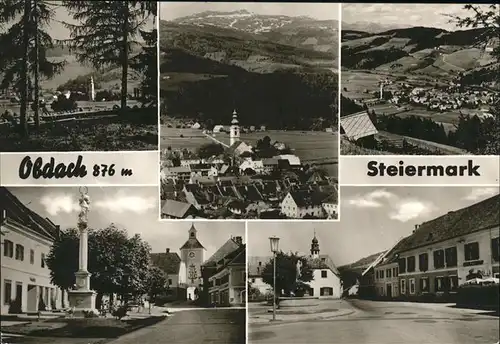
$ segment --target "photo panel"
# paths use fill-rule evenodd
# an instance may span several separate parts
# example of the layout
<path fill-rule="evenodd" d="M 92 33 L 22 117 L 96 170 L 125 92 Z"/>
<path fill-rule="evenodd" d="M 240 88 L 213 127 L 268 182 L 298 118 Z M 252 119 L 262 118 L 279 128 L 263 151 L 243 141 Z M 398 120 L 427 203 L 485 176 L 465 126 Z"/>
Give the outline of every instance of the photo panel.
<path fill-rule="evenodd" d="M 498 155 L 498 140 L 499 53 L 498 5 L 461 4 L 375 4 L 350 3 L 342 5 L 341 48 L 341 155 Z"/>
<path fill-rule="evenodd" d="M 338 102 L 339 4 L 297 3 L 272 3 L 164 2 L 160 5 L 160 86 L 161 214 L 162 219 L 204 218 L 210 219 L 338 219 Z"/>
<path fill-rule="evenodd" d="M 33 342 L 41 343 L 49 336 L 57 343 L 85 342 L 95 344 L 118 337 L 125 342 L 161 342 L 168 335 L 174 343 L 199 343 L 211 341 L 219 343 L 246 343 L 246 230 L 244 221 L 159 222 L 158 217 L 157 187 L 91 187 L 0 187 L 2 251 L 1 311 L 2 317 L 2 338 L 16 343 Z M 24 316 L 27 321 L 19 321 L 18 316 Z M 43 318 L 41 323 L 32 319 Z M 199 330 L 199 324 L 203 324 L 203 331 Z M 132 337 L 126 335 L 137 330 Z"/>
<path fill-rule="evenodd" d="M 104 1 L 86 2 L 43 2 L 27 1 L 1 3 L 0 34 L 0 118 L 0 152 L 118 151 L 141 151 L 158 149 L 158 106 L 157 1 L 125 2 L 108 2 Z"/>
<path fill-rule="evenodd" d="M 360 187 L 342 187 L 342 218 L 340 222 L 249 222 L 247 230 L 249 248 L 248 259 L 248 343 L 452 343 L 496 343 L 499 338 L 498 310 L 500 201 L 499 188 L 471 187 L 390 187 L 364 186 Z"/>

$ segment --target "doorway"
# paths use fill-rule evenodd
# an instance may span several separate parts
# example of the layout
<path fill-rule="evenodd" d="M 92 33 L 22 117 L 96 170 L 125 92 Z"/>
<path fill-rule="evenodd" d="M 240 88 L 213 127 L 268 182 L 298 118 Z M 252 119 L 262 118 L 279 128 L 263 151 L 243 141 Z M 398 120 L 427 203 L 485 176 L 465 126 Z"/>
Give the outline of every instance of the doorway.
<path fill-rule="evenodd" d="M 386 295 L 388 298 L 392 298 L 392 284 L 387 284 L 386 287 Z"/>
<path fill-rule="evenodd" d="M 19 310 L 22 312 L 23 306 L 22 299 L 23 301 L 23 288 L 22 283 L 18 282 L 16 282 L 16 294 L 15 299 L 16 305 L 17 305 Z"/>
<path fill-rule="evenodd" d="M 37 287 L 38 286 L 29 284 L 28 286 L 27 297 L 27 312 L 36 312 L 38 311 L 37 292 Z"/>

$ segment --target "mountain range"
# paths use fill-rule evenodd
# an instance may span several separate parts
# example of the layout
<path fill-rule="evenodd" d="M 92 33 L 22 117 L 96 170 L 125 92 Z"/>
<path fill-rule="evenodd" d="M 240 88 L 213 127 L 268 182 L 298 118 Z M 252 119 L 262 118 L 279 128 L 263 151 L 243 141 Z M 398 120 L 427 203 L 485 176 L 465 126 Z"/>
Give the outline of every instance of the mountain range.
<path fill-rule="evenodd" d="M 216 63 L 240 67 L 248 71 L 260 73 L 266 73 L 281 69 L 298 68 L 325 68 L 336 69 L 336 62 L 338 51 L 338 22 L 334 20 L 319 20 L 304 16 L 292 17 L 281 15 L 262 15 L 243 10 L 230 12 L 207 11 L 169 21 L 160 21 L 160 48 L 163 53 L 164 57 L 175 51 L 194 57 L 211 60 Z"/>
<path fill-rule="evenodd" d="M 394 29 L 376 33 L 354 30 L 342 30 L 341 44 L 342 66 L 349 69 L 366 69 L 390 72 L 413 72 L 438 76 L 443 75 L 450 75 L 473 70 L 495 67 L 495 60 L 491 54 L 491 50 L 494 46 L 498 46 L 498 42 L 487 42 L 478 45 L 486 30 L 481 28 L 467 30 L 451 31 L 437 28 L 421 27 L 412 27 Z"/>

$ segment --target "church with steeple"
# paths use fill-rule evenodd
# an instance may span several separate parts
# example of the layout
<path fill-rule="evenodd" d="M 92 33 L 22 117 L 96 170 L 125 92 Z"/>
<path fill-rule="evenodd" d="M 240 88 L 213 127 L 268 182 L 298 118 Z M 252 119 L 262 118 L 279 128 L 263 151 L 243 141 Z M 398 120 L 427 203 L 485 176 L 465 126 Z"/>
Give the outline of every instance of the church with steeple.
<path fill-rule="evenodd" d="M 330 256 L 326 254 L 321 254 L 320 247 L 320 242 L 315 231 L 311 241 L 309 253 L 306 257 L 309 266 L 313 272 L 313 280 L 307 283 L 310 287 L 308 294 L 316 297 L 332 299 L 340 299 L 342 295 L 343 289 L 340 274 L 338 270 Z M 264 267 L 268 262 L 272 260 L 272 257 L 250 257 L 248 259 L 248 276 L 253 288 L 257 288 L 261 293 L 265 294 L 271 290 L 269 286 L 263 282 L 261 274 Z M 287 251 L 285 247 L 283 251 Z"/>
<path fill-rule="evenodd" d="M 329 255 L 320 254 L 320 244 L 315 232 L 311 241 L 310 250 L 310 254 L 308 257 L 308 264 L 313 271 L 313 280 L 307 283 L 310 285 L 309 296 L 316 296 L 326 298 L 332 298 L 339 299 L 342 295 L 342 284 L 339 272 L 333 261 Z"/>

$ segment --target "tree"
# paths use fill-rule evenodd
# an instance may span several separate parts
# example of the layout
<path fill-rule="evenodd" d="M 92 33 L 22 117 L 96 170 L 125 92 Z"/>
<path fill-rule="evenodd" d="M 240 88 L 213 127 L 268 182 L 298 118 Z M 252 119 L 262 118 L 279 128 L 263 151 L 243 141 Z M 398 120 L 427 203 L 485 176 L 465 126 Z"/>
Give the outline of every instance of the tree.
<path fill-rule="evenodd" d="M 135 56 L 131 67 L 139 72 L 143 75 L 143 79 L 141 83 L 142 97 L 142 102 L 155 101 L 156 104 L 158 88 L 158 70 L 157 47 L 157 30 L 155 29 L 151 31 L 140 31 L 141 35 L 145 42 L 145 46 L 142 47 L 142 52 Z"/>
<path fill-rule="evenodd" d="M 49 1 L 43 0 L 5 0 L 0 3 L 0 22 L 7 24 L 12 23 L 6 32 L 0 34 L 0 70 L 2 70 L 2 78 L 0 82 L 0 88 L 14 87 L 21 94 L 20 127 L 21 134 L 25 136 L 28 134 L 27 117 L 27 106 L 30 90 L 34 89 L 36 99 L 39 92 L 38 75 L 50 78 L 62 71 L 66 62 L 64 61 L 54 62 L 47 59 L 47 51 L 55 47 L 51 37 L 45 30 L 53 18 L 54 12 Z M 35 124 L 39 124 L 38 113 L 38 103 L 35 107 Z M 29 75 L 35 75 L 34 86 L 31 80 Z"/>
<path fill-rule="evenodd" d="M 155 266 L 150 266 L 147 271 L 147 278 L 145 284 L 145 292 L 148 296 L 150 305 L 155 302 L 157 296 L 166 293 L 167 289 L 168 280 L 166 275 L 163 270 Z"/>
<path fill-rule="evenodd" d="M 89 252 L 88 270 L 91 274 L 91 288 L 97 292 L 97 308 L 101 303 L 103 295 L 117 293 L 126 297 L 130 294 L 137 295 L 144 291 L 148 271 L 150 246 L 141 239 L 139 235 L 129 238 L 126 231 L 118 228 L 112 224 L 105 229 L 90 229 L 88 238 Z M 79 232 L 75 229 L 69 229 L 61 232 L 61 235 L 55 241 L 47 258 L 47 264 L 50 270 L 51 282 L 64 290 L 70 290 L 75 284 L 74 273 L 78 270 L 79 238 Z"/>
<path fill-rule="evenodd" d="M 224 148 L 221 144 L 215 143 L 208 143 L 198 148 L 198 154 L 199 158 L 203 159 L 210 158 L 214 156 L 217 156 L 224 153 Z"/>
<path fill-rule="evenodd" d="M 126 109 L 127 103 L 128 77 L 132 46 L 140 44 L 135 40 L 150 17 L 156 15 L 156 2 L 152 1 L 78 1 L 64 0 L 64 4 L 79 24 L 64 23 L 71 31 L 71 38 L 65 42 L 74 50 L 78 61 L 89 64 L 97 68 L 101 68 L 105 66 L 120 66 L 122 70 L 121 81 L 121 109 Z"/>
<path fill-rule="evenodd" d="M 297 289 L 303 289 L 303 285 L 313 280 L 313 272 L 308 263 L 307 258 L 291 252 L 287 254 L 282 252 L 276 253 L 276 286 L 277 296 L 281 295 L 281 291 L 284 291 L 284 295 L 290 295 L 290 293 L 295 293 Z M 265 283 L 273 287 L 274 287 L 273 270 L 273 260 L 271 259 L 264 267 L 262 271 L 262 278 Z M 297 276 L 297 262 L 301 261 L 300 276 Z"/>

